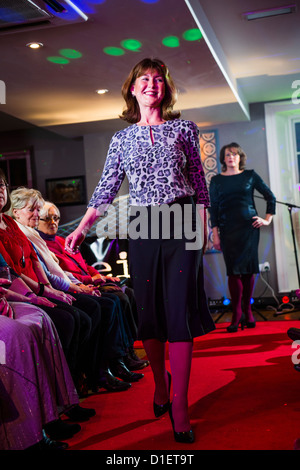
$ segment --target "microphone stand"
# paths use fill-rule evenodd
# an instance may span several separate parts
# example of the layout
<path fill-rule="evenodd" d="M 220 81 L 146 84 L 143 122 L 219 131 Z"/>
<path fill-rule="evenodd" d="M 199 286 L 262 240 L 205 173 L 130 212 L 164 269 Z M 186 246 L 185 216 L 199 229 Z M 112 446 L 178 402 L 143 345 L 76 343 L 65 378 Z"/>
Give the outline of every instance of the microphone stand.
<path fill-rule="evenodd" d="M 294 204 L 278 201 L 276 199 L 276 204 L 281 204 L 286 206 L 289 212 L 289 214 L 291 229 L 293 243 L 295 260 L 299 287 L 300 287 L 300 275 L 298 258 L 297 251 L 295 235 L 293 224 L 292 215 L 292 208 L 296 208 L 300 209 L 300 206 L 298 206 Z M 254 196 L 261 199 L 265 198 L 258 196 Z"/>
<path fill-rule="evenodd" d="M 292 210 L 293 208 L 297 208 L 300 209 L 300 207 L 296 205 L 288 203 L 277 201 L 279 204 L 286 205 L 288 209 L 290 218 L 291 230 L 293 242 L 294 251 L 296 266 L 298 280 L 298 284 L 300 288 L 300 280 L 299 267 L 297 251 L 295 236 L 292 217 Z"/>
<path fill-rule="evenodd" d="M 298 284 L 300 288 L 300 279 L 299 266 L 297 250 L 295 235 L 293 222 L 292 215 L 292 210 L 295 208 L 300 209 L 300 207 L 294 204 L 275 200 L 277 204 L 285 205 L 287 208 L 289 212 L 291 231 L 293 243 L 294 252 L 296 268 L 298 280 Z M 284 314 L 288 313 L 285 311 L 281 311 L 283 312 L 277 312 L 273 315 L 275 316 Z M 258 196 L 254 196 L 263 199 L 265 198 Z"/>

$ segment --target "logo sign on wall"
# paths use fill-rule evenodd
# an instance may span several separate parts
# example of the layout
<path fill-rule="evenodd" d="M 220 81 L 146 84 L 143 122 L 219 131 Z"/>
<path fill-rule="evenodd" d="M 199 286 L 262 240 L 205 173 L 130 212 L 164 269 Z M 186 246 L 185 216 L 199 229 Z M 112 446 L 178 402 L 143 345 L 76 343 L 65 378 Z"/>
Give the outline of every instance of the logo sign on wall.
<path fill-rule="evenodd" d="M 218 152 L 219 154 L 218 146 L 217 131 L 211 131 L 206 133 L 200 134 L 200 140 L 201 158 L 204 171 L 208 188 L 209 189 L 211 178 L 216 175 L 219 171 L 218 164 Z M 212 234 L 209 213 L 208 218 L 209 231 L 207 252 L 215 251 L 213 247 Z"/>

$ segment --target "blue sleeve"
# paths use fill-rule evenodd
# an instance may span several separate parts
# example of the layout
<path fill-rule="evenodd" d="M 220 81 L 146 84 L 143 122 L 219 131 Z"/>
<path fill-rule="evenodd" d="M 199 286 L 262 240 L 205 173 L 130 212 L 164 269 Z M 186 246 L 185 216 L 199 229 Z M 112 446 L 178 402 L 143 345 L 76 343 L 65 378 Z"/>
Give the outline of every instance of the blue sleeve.
<path fill-rule="evenodd" d="M 43 259 L 36 248 L 35 247 L 33 243 L 32 244 L 34 249 L 36 253 L 44 271 L 50 283 L 53 288 L 66 292 L 68 291 L 70 286 L 70 282 L 69 282 L 63 278 L 51 273 L 48 269 Z"/>

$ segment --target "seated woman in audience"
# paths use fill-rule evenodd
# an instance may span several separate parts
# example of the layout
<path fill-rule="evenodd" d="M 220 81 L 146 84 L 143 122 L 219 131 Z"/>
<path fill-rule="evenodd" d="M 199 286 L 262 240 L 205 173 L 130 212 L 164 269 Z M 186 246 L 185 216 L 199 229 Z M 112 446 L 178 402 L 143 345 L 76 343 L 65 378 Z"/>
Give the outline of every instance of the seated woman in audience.
<path fill-rule="evenodd" d="M 43 297 L 36 295 L 29 287 L 7 264 L 0 253 L 0 267 L 9 270 L 11 281 L 7 284 L 10 284 L 8 290 L 1 285 L 2 281 L 7 283 L 6 279 L 0 279 L 0 296 L 11 303 L 13 301 L 13 308 L 8 308 L 5 314 L 25 324 L 30 327 L 32 331 L 40 330 L 40 326 L 42 329 L 42 338 L 45 343 L 44 351 L 48 351 L 47 347 L 47 332 L 53 331 L 53 337 L 56 342 L 58 354 L 52 353 L 49 364 L 50 369 L 52 365 L 51 361 L 57 362 L 57 366 L 60 371 L 60 364 L 68 379 L 70 374 L 55 326 L 50 318 L 42 309 L 46 306 L 50 308 L 54 308 L 55 304 Z M 81 429 L 78 424 L 70 424 L 65 421 L 58 419 L 46 425 L 45 430 L 51 439 L 68 439 Z M 94 409 L 82 409 L 78 404 L 69 410 L 67 414 L 74 421 L 85 421 L 95 414 Z M 70 383 L 75 392 L 75 387 L 71 379 Z M 51 378 L 55 379 L 55 374 L 52 373 Z M 68 390 L 67 385 L 64 390 Z M 61 355 L 63 359 L 59 359 Z"/>
<path fill-rule="evenodd" d="M 83 356 L 85 364 L 81 364 L 86 374 L 89 387 L 96 391 L 99 386 L 111 391 L 120 391 L 128 389 L 131 382 L 142 378 L 142 374 L 135 374 L 121 366 L 121 371 L 117 370 L 115 375 L 123 380 L 122 382 L 114 377 L 110 369 L 112 363 L 119 362 L 126 354 L 124 342 L 128 342 L 125 330 L 120 321 L 118 313 L 120 307 L 118 299 L 113 301 L 108 298 L 91 297 L 87 292 L 94 293 L 95 287 L 84 286 L 88 291 L 81 292 L 81 285 L 73 295 L 76 299 L 76 304 L 89 315 L 93 315 L 93 304 L 97 304 L 97 308 L 101 308 L 101 318 L 100 329 L 92 328 L 93 347 L 87 348 L 87 355 Z M 39 211 L 44 201 L 39 191 L 22 187 L 11 192 L 11 206 L 10 213 L 15 219 L 19 228 L 32 243 L 42 263 L 48 278 L 55 287 L 73 290 L 78 284 L 78 280 L 74 278 L 72 284 L 69 278 L 59 265 L 44 241 L 35 229 L 39 220 Z"/>
<path fill-rule="evenodd" d="M 89 342 L 91 331 L 91 320 L 83 311 L 73 305 L 74 297 L 69 294 L 52 288 L 39 262 L 36 254 L 31 244 L 27 238 L 20 230 L 14 220 L 3 213 L 10 209 L 10 200 L 7 182 L 4 173 L 0 169 L 0 253 L 11 268 L 22 278 L 35 294 L 40 295 L 52 300 L 55 306 L 50 308 L 44 304 L 43 308 L 50 317 L 55 325 L 59 335 L 62 345 L 74 381 L 77 386 L 80 375 L 80 358 Z"/>
<path fill-rule="evenodd" d="M 60 217 L 59 209 L 53 203 L 46 201 L 40 212 L 40 220 L 38 226 L 38 231 L 41 236 L 46 242 L 48 247 L 57 257 L 60 265 L 64 270 L 70 272 L 80 281 L 84 284 L 89 285 L 98 286 L 103 297 L 111 294 L 119 296 L 125 309 L 127 323 L 129 326 L 128 336 L 131 337 L 131 344 L 129 348 L 129 355 L 124 361 L 128 368 L 133 369 L 140 369 L 149 365 L 149 361 L 139 360 L 134 351 L 133 344 L 136 339 L 137 330 L 135 321 L 136 315 L 136 304 L 134 295 L 132 289 L 126 288 L 125 292 L 108 277 L 103 276 L 93 267 L 88 265 L 79 251 L 75 254 L 67 253 L 64 248 L 65 242 L 64 238 L 57 235 Z M 109 291 L 109 286 L 106 290 L 107 285 L 112 286 L 114 291 Z"/>
<path fill-rule="evenodd" d="M 72 437 L 81 427 L 77 424 L 63 424 L 59 417 L 62 412 L 81 411 L 81 416 L 90 411 L 78 407 L 79 399 L 69 371 L 57 332 L 53 323 L 47 314 L 41 308 L 29 303 L 36 302 L 55 307 L 52 303 L 46 299 L 38 298 L 20 278 L 16 277 L 8 289 L 1 287 L 3 279 L 0 279 L 0 414 L 0 450 L 21 450 L 29 448 L 42 450 L 63 449 L 67 447 L 66 443 L 52 441 L 48 436 L 56 433 L 55 429 L 60 428 L 60 435 L 64 438 Z M 5 264 L 2 257 L 1 265 Z M 87 414 L 87 418 L 93 414 Z"/>

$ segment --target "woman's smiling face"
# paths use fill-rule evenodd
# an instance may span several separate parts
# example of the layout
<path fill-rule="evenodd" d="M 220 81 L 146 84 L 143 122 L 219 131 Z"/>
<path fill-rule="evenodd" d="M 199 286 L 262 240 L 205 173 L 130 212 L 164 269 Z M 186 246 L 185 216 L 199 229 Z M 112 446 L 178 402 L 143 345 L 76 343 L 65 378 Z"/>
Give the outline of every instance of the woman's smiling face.
<path fill-rule="evenodd" d="M 158 71 L 152 70 L 147 70 L 141 76 L 137 77 L 134 84 L 132 85 L 131 90 L 132 93 L 135 97 L 140 107 L 149 107 L 156 108 L 160 106 L 163 99 L 165 95 L 165 85 L 164 78 Z"/>

